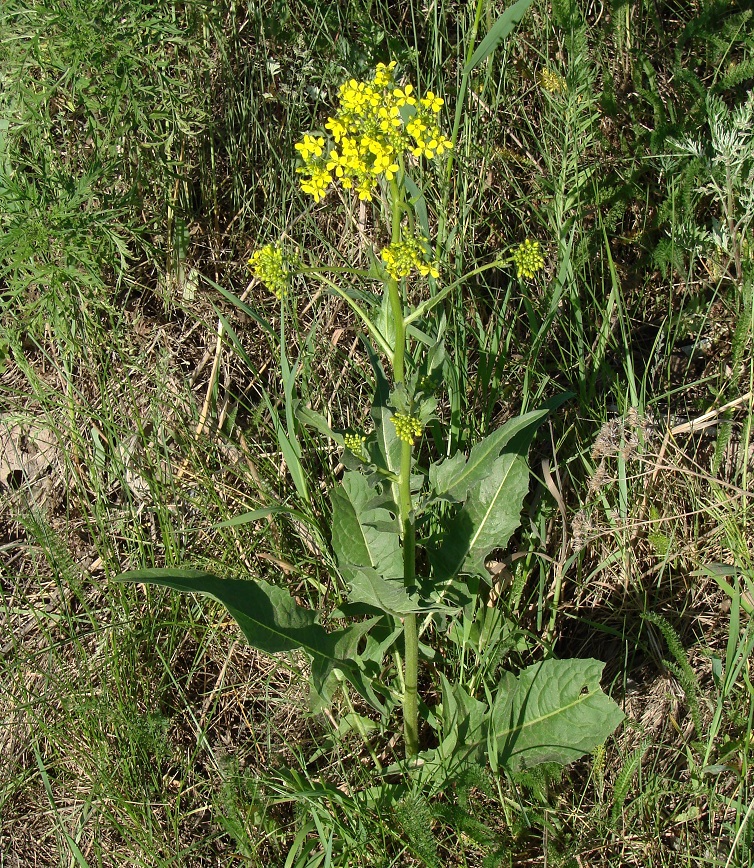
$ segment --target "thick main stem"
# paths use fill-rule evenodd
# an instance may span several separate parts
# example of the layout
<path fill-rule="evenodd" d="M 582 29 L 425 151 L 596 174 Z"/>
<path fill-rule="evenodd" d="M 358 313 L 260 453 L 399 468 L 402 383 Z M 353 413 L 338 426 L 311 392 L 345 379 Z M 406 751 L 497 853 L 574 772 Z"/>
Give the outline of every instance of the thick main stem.
<path fill-rule="evenodd" d="M 418 755 L 418 634 L 416 614 L 407 614 L 403 621 L 404 643 L 404 677 L 403 710 L 405 751 L 408 760 Z M 413 587 L 415 580 L 415 529 L 410 485 L 412 457 L 412 443 L 402 442 L 400 471 L 398 482 L 398 503 L 403 549 L 404 583 L 407 588 Z M 392 359 L 393 378 L 396 385 L 404 382 L 405 376 L 406 327 L 400 286 L 397 280 L 390 278 L 387 282 L 387 288 L 393 320 L 395 341 Z M 401 239 L 401 219 L 404 206 L 401 188 L 394 178 L 390 183 L 391 215 L 391 243 L 398 243 Z"/>
<path fill-rule="evenodd" d="M 405 749 L 407 760 L 418 754 L 418 634 L 416 614 L 407 614 L 404 619 L 404 687 L 403 708 Z M 402 445 L 401 460 L 401 468 L 399 480 L 400 500 L 399 506 L 402 528 L 404 571 L 404 582 L 407 587 L 413 586 L 415 579 L 415 530 L 410 488 L 410 480 L 412 444 L 405 441 Z"/>
<path fill-rule="evenodd" d="M 404 624 L 405 664 L 404 674 L 405 684 L 403 703 L 405 754 L 408 761 L 417 756 L 419 748 L 418 739 L 418 639 L 417 618 L 416 614 L 405 615 Z"/>

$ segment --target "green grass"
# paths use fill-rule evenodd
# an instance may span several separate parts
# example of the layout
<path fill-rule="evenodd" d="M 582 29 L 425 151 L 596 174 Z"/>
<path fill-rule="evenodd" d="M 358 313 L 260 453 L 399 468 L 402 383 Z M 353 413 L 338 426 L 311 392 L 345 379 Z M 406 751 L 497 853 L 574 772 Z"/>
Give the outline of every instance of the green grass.
<path fill-rule="evenodd" d="M 341 81 L 392 57 L 417 85 L 442 95 L 451 129 L 475 16 L 475 4 L 311 3 L 299 0 L 236 4 L 62 1 L 6 3 L 0 21 L 0 504 L 0 864 L 57 866 L 350 865 L 746 866 L 754 863 L 752 627 L 752 413 L 754 316 L 751 188 L 754 147 L 746 125 L 720 143 L 729 112 L 745 103 L 754 78 L 752 14 L 722 4 L 608 3 L 600 13 L 572 2 L 535 3 L 513 36 L 471 74 L 450 179 L 441 165 L 418 171 L 432 231 L 444 224 L 443 280 L 453 280 L 527 237 L 538 238 L 548 258 L 543 280 L 521 283 L 494 269 L 470 281 L 445 304 L 454 379 L 438 410 L 452 423 L 453 448 L 467 447 L 501 420 L 563 392 L 572 393 L 531 450 L 535 482 L 513 552 L 500 553 L 496 604 L 470 614 L 470 635 L 450 635 L 435 666 L 473 689 L 484 673 L 525 665 L 545 652 L 607 659 L 606 686 L 629 718 L 600 753 L 557 773 L 543 768 L 518 781 L 484 773 L 430 799 L 374 771 L 391 763 L 396 746 L 377 728 L 367 749 L 357 727 L 372 727 L 364 708 L 339 699 L 331 719 L 307 714 L 306 672 L 301 658 L 264 659 L 247 649 L 222 609 L 203 600 L 108 581 L 126 568 L 180 564 L 285 583 L 304 604 L 329 612 L 340 602 L 340 586 L 327 545 L 328 488 L 339 472 L 337 451 L 321 437 L 295 425 L 310 493 L 305 505 L 281 456 L 275 416 L 283 420 L 278 304 L 248 280 L 249 252 L 284 233 L 314 257 L 367 265 L 361 234 L 371 237 L 376 222 L 355 204 L 346 220 L 332 197 L 315 206 L 297 189 L 293 144 L 327 119 Z M 302 366 L 295 387 L 301 399 L 342 427 L 361 424 L 371 376 L 358 328 L 343 303 L 302 281 L 286 334 L 287 359 Z M 217 528 L 238 514 L 281 503 L 302 506 L 309 526 L 281 516 Z M 487 1 L 481 4 L 477 45 L 503 8 Z M 550 94 L 541 85 L 543 69 L 561 76 L 568 89 Z M 689 430 L 688 421 L 730 404 L 705 430 Z M 236 337 L 217 352 L 218 310 Z M 217 291 L 215 284 L 245 299 L 251 315 Z"/>

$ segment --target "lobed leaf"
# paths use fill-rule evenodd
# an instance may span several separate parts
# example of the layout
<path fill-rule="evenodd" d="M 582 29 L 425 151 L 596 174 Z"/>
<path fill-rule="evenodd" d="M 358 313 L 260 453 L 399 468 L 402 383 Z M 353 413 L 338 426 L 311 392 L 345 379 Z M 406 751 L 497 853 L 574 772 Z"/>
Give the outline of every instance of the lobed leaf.
<path fill-rule="evenodd" d="M 253 647 L 270 654 L 302 649 L 312 658 L 312 708 L 317 711 L 329 704 L 337 682 L 336 671 L 342 672 L 365 699 L 380 711 L 382 706 L 356 663 L 358 642 L 374 623 L 374 619 L 354 624 L 343 630 L 329 632 L 317 622 L 315 613 L 298 605 L 286 590 L 261 580 L 250 581 L 218 578 L 204 571 L 184 569 L 143 569 L 124 573 L 114 580 L 121 582 L 138 582 L 166 587 L 180 591 L 207 595 L 224 605 Z"/>
<path fill-rule="evenodd" d="M 350 588 L 349 598 L 352 602 L 361 603 L 376 607 L 382 611 L 399 618 L 411 613 L 425 610 L 418 596 L 409 593 L 404 584 L 402 579 L 386 579 L 375 570 L 369 567 L 356 567 L 351 569 Z"/>
<path fill-rule="evenodd" d="M 504 547 L 519 524 L 521 505 L 528 489 L 529 473 L 526 458 L 530 442 L 539 425 L 548 413 L 548 408 L 528 413 L 509 421 L 473 447 L 467 460 L 459 453 L 431 467 L 429 472 L 432 495 L 437 499 L 463 503 L 461 507 L 443 517 L 440 528 L 428 541 L 427 548 L 436 581 L 448 581 L 461 574 L 476 574 L 486 577 L 484 561 L 493 549 Z"/>
<path fill-rule="evenodd" d="M 521 506 L 529 486 L 529 470 L 525 458 L 514 453 L 501 455 L 487 470 L 487 474 L 469 494 L 465 504 L 444 520 L 441 530 L 429 540 L 427 547 L 436 581 L 447 581 L 461 574 L 475 574 L 486 577 L 485 559 L 493 549 L 506 546 L 511 536 L 520 523 Z"/>
<path fill-rule="evenodd" d="M 345 473 L 341 481 L 333 490 L 331 497 L 333 513 L 332 518 L 332 545 L 341 571 L 347 582 L 352 583 L 358 576 L 361 568 L 370 568 L 386 579 L 403 579 L 403 562 L 399 539 L 399 529 L 394 514 L 398 511 L 389 497 L 379 497 L 377 490 L 362 473 L 353 471 Z"/>

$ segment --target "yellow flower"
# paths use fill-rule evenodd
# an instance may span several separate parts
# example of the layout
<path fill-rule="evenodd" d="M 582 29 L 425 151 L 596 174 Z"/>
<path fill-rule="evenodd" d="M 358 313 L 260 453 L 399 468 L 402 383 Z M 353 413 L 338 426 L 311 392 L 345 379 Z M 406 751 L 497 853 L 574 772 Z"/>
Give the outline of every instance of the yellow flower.
<path fill-rule="evenodd" d="M 411 84 L 407 84 L 404 89 L 398 88 L 394 89 L 393 94 L 392 94 L 395 99 L 397 107 L 401 107 L 405 105 L 416 105 L 416 99 L 411 95 L 414 89 Z"/>
<path fill-rule="evenodd" d="M 335 172 L 335 176 L 339 178 L 343 177 L 344 173 L 348 166 L 348 157 L 344 154 L 338 154 L 337 150 L 334 149 L 330 151 L 328 162 L 326 164 L 326 170 L 329 172 Z"/>
<path fill-rule="evenodd" d="M 346 127 L 339 119 L 329 118 L 325 125 L 326 128 L 330 130 L 336 143 L 339 143 L 341 139 L 346 133 Z M 298 145 L 294 146 L 298 148 Z"/>
<path fill-rule="evenodd" d="M 301 186 L 303 191 L 312 195 L 316 202 L 319 202 L 324 196 L 330 183 L 332 182 L 332 176 L 325 169 L 317 168 L 312 168 L 310 176 L 304 178 L 301 182 Z"/>
<path fill-rule="evenodd" d="M 302 175 L 301 184 L 303 190 L 319 201 L 324 195 L 329 184 L 335 179 L 346 189 L 354 189 L 362 200 L 370 201 L 378 179 L 393 180 L 401 168 L 403 155 L 407 153 L 430 159 L 443 154 L 452 144 L 440 130 L 436 117 L 444 103 L 431 90 L 420 96 L 409 82 L 402 87 L 395 86 L 394 77 L 396 62 L 392 61 L 388 64 L 378 64 L 372 78 L 365 81 L 350 80 L 339 87 L 339 107 L 325 125 L 336 147 L 326 146 L 324 137 L 307 134 L 295 147 L 304 163 L 296 170 Z"/>
<path fill-rule="evenodd" d="M 309 161 L 312 157 L 318 157 L 322 155 L 324 143 L 324 138 L 320 137 L 316 138 L 310 135 L 305 135 L 303 141 L 294 146 L 300 153 L 305 163 Z"/>
<path fill-rule="evenodd" d="M 377 65 L 374 77 L 374 84 L 379 87 L 385 87 L 390 85 L 393 80 L 393 73 L 396 65 L 396 61 L 392 61 L 387 65 L 380 63 Z"/>
<path fill-rule="evenodd" d="M 444 100 L 438 97 L 431 91 L 427 91 L 426 95 L 420 100 L 421 105 L 434 113 L 438 113 L 444 103 Z"/>
<path fill-rule="evenodd" d="M 372 201 L 372 191 L 374 186 L 372 182 L 367 179 L 361 180 L 356 187 L 358 196 L 361 201 Z"/>

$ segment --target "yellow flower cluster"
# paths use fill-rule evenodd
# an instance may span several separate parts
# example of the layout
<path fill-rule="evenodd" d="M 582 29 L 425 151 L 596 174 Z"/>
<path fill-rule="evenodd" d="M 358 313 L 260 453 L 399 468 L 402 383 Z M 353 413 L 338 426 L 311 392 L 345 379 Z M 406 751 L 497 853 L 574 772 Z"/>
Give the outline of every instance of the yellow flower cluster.
<path fill-rule="evenodd" d="M 414 268 L 423 276 L 439 277 L 438 265 L 427 256 L 428 239 L 420 236 L 409 236 L 401 241 L 390 244 L 381 251 L 381 256 L 391 277 L 397 280 L 408 276 Z"/>
<path fill-rule="evenodd" d="M 415 438 L 420 437 L 422 433 L 423 429 L 419 419 L 410 415 L 401 413 L 396 413 L 391 419 L 395 427 L 399 439 L 413 445 Z"/>
<path fill-rule="evenodd" d="M 285 253 L 280 245 L 268 244 L 253 253 L 248 262 L 253 274 L 280 300 L 287 295 L 290 285 L 292 274 L 290 259 Z"/>
<path fill-rule="evenodd" d="M 544 259 L 540 251 L 540 247 L 539 242 L 526 239 L 513 254 L 512 258 L 517 270 L 517 277 L 533 278 L 540 269 L 544 267 Z"/>
<path fill-rule="evenodd" d="M 363 460 L 365 456 L 363 447 L 366 440 L 366 437 L 357 433 L 346 433 L 344 436 L 344 445 L 349 451 L 359 458 Z"/>
<path fill-rule="evenodd" d="M 542 88 L 552 94 L 567 92 L 567 83 L 560 75 L 544 67 L 540 73 L 540 83 Z"/>
<path fill-rule="evenodd" d="M 411 84 L 399 88 L 394 81 L 395 60 L 387 65 L 379 63 L 371 80 L 360 82 L 352 79 L 341 86 L 339 92 L 340 103 L 335 117 L 330 117 L 325 125 L 334 141 L 326 146 L 324 137 L 307 135 L 295 147 L 303 162 L 297 171 L 302 175 L 301 188 L 319 202 L 333 181 L 339 181 L 344 189 L 355 189 L 361 200 L 370 201 L 376 184 L 381 176 L 390 182 L 399 171 L 401 158 L 407 150 L 415 157 L 435 158 L 453 146 L 441 131 L 436 118 L 444 102 L 431 91 L 419 98 Z"/>

